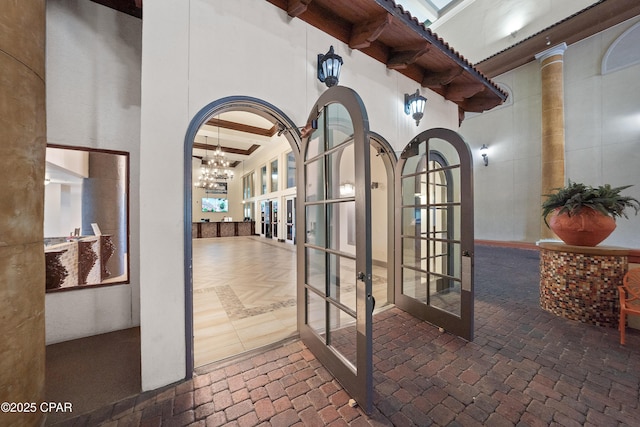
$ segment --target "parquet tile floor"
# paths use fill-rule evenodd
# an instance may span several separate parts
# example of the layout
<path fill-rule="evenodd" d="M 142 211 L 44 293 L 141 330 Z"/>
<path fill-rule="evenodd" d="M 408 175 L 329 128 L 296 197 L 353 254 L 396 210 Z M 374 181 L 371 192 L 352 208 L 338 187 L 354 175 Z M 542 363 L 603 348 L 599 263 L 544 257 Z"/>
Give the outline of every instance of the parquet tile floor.
<path fill-rule="evenodd" d="M 296 246 L 256 236 L 201 239 L 193 239 L 194 366 L 200 367 L 297 335 L 296 314 Z M 386 304 L 386 269 L 375 266 L 373 271 L 374 293 L 379 308 Z M 355 286 L 349 286 L 347 278 L 355 277 L 355 273 L 345 266 L 341 274 L 344 278 L 341 300 L 355 300 Z"/>

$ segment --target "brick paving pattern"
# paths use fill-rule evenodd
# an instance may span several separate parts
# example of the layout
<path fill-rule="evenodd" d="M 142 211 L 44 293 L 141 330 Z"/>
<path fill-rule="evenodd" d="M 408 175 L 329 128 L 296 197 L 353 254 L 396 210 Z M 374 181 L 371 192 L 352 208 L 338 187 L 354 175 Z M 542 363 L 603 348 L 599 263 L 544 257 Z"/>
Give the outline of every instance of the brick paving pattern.
<path fill-rule="evenodd" d="M 476 252 L 475 340 L 467 342 L 420 321 L 396 308 L 379 313 L 374 319 L 374 412 L 367 417 L 359 408 L 350 408 L 348 394 L 301 342 L 294 342 L 220 366 L 186 381 L 124 400 L 91 413 L 63 422 L 59 426 L 275 426 L 540 426 L 640 426 L 640 332 L 631 329 L 625 346 L 620 345 L 617 329 L 586 324 L 557 317 L 539 308 L 538 271 L 538 252 L 478 246 Z"/>

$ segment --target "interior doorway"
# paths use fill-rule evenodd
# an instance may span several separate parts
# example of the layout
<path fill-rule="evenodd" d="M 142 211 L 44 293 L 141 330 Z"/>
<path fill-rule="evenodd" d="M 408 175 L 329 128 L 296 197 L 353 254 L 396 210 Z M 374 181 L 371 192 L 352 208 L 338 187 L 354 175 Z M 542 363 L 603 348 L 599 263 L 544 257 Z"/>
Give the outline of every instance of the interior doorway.
<path fill-rule="evenodd" d="M 286 213 L 285 232 L 285 242 L 292 244 L 296 244 L 295 231 L 295 214 L 296 196 L 290 196 L 285 198 Z"/>
<path fill-rule="evenodd" d="M 294 124 L 277 108 L 260 100 L 244 97 L 230 97 L 212 103 L 199 112 L 191 123 L 185 143 L 185 205 L 188 209 L 185 224 L 185 254 L 187 333 L 187 375 L 191 376 L 194 368 L 224 359 L 296 335 L 295 312 L 295 280 L 296 274 L 295 247 L 278 242 L 278 201 L 282 199 L 277 183 L 278 163 L 288 155 L 298 156 L 299 134 Z M 199 203 L 211 188 L 197 185 L 199 166 L 211 158 L 212 148 L 222 151 L 228 164 L 223 167 L 235 176 L 222 182 L 213 189 L 221 212 L 201 212 Z M 263 192 L 260 172 L 265 161 L 269 164 L 271 184 Z M 238 235 L 248 222 L 252 228 L 250 235 Z M 260 239 L 261 233 L 271 239 Z M 212 231 L 204 234 L 205 228 Z M 242 137 L 248 133 L 250 138 Z"/>

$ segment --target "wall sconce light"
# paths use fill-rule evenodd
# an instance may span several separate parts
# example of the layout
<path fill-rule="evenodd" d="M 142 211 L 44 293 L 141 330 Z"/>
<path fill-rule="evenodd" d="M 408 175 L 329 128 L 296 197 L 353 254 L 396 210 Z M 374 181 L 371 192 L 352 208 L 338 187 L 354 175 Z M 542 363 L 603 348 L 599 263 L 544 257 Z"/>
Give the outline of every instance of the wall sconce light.
<path fill-rule="evenodd" d="M 483 158 L 484 164 L 486 166 L 488 166 L 488 146 L 487 148 L 486 144 L 483 144 L 480 149 L 480 152 Z"/>
<path fill-rule="evenodd" d="M 405 94 L 404 103 L 404 109 L 406 114 L 411 116 L 416 122 L 417 127 L 424 114 L 424 110 L 426 103 L 427 99 L 420 94 L 418 89 L 413 95 Z"/>
<path fill-rule="evenodd" d="M 317 76 L 320 81 L 326 84 L 327 87 L 335 86 L 339 81 L 339 77 L 343 61 L 341 57 L 335 53 L 332 45 L 325 55 L 318 54 L 317 72 Z"/>

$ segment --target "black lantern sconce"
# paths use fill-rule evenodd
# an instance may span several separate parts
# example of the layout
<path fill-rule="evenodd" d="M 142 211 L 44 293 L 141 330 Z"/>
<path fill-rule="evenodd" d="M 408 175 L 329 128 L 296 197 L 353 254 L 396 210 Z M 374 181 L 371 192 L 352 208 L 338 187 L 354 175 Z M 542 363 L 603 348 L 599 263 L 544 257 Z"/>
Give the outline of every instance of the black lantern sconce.
<path fill-rule="evenodd" d="M 483 144 L 480 149 L 480 152 L 483 158 L 484 164 L 486 166 L 488 166 L 488 146 L 487 148 L 486 144 Z"/>
<path fill-rule="evenodd" d="M 411 116 L 416 122 L 417 127 L 424 114 L 424 111 L 427 99 L 420 94 L 418 89 L 413 95 L 405 94 L 404 105 L 404 109 L 406 114 Z"/>
<path fill-rule="evenodd" d="M 325 83 L 327 87 L 335 86 L 339 81 L 339 77 L 343 61 L 341 57 L 335 53 L 332 45 L 325 55 L 318 54 L 317 72 L 318 78 L 321 82 Z"/>

